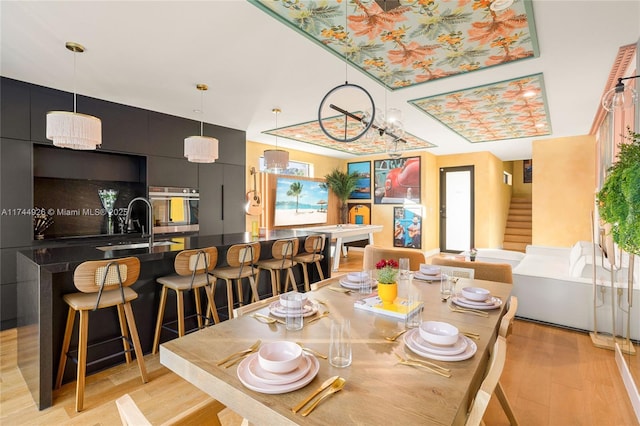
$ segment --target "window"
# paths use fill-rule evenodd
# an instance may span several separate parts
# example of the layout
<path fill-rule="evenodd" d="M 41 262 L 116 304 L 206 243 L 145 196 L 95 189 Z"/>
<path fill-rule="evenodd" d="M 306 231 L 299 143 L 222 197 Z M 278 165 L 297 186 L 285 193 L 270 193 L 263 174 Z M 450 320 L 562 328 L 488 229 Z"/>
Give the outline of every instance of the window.
<path fill-rule="evenodd" d="M 309 177 L 313 177 L 313 165 L 308 163 L 298 162 L 289 160 L 289 167 L 285 170 L 277 172 L 277 174 L 284 175 L 288 175 Z M 261 172 L 265 172 L 274 173 L 274 172 L 265 168 L 264 157 L 260 156 L 260 162 L 259 167 Z"/>

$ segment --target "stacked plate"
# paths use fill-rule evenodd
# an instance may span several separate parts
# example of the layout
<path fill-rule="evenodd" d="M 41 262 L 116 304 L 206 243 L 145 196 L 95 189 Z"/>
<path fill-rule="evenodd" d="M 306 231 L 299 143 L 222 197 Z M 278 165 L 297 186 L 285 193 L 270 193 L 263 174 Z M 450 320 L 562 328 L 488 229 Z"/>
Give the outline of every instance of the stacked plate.
<path fill-rule="evenodd" d="M 461 361 L 472 357 L 477 352 L 477 345 L 472 340 L 461 334 L 460 333 L 455 343 L 451 345 L 441 345 L 428 342 L 421 337 L 419 328 L 414 328 L 405 333 L 404 338 L 404 342 L 407 348 L 416 354 L 426 358 L 443 361 Z"/>
<path fill-rule="evenodd" d="M 502 299 L 492 296 L 488 290 L 476 287 L 464 287 L 462 291 L 454 295 L 451 300 L 457 305 L 467 308 L 483 310 L 490 310 L 498 308 L 502 305 Z"/>
<path fill-rule="evenodd" d="M 296 344 L 292 342 L 272 342 L 271 344 L 267 344 L 257 353 L 252 354 L 243 360 L 238 366 L 237 373 L 239 380 L 248 388 L 257 392 L 272 394 L 277 394 L 289 392 L 302 388 L 312 381 L 319 370 L 319 362 L 314 356 L 302 352 L 300 347 L 300 351 L 287 361 L 279 361 L 291 357 L 291 353 L 284 353 Z M 273 357 L 274 362 L 265 359 L 263 348 L 270 345 L 268 357 Z M 289 364 L 286 368 L 282 368 L 285 364 Z M 282 354 L 278 353 L 282 349 Z"/>
<path fill-rule="evenodd" d="M 288 313 L 290 308 L 284 306 L 280 300 L 274 302 L 269 305 L 269 309 L 271 314 L 277 317 L 285 318 Z M 308 317 L 316 314 L 318 310 L 318 306 L 307 299 L 304 303 L 302 308 L 303 312 L 303 317 Z"/>
<path fill-rule="evenodd" d="M 359 290 L 361 285 L 361 280 L 367 280 L 371 282 L 371 288 L 377 288 L 377 281 L 370 278 L 367 272 L 353 272 L 353 273 L 349 273 L 342 277 L 341 277 L 339 282 L 341 286 L 351 290 Z"/>
<path fill-rule="evenodd" d="M 414 278 L 419 280 L 428 281 L 439 281 L 441 278 L 441 271 L 439 267 L 428 265 L 430 264 L 421 264 L 419 270 L 414 273 Z"/>

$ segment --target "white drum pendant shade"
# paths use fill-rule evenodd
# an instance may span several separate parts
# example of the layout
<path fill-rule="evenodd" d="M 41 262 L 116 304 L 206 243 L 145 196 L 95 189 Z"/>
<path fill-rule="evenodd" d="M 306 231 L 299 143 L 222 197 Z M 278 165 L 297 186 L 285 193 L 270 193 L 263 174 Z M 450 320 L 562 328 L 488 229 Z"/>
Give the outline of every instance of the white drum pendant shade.
<path fill-rule="evenodd" d="M 218 158 L 218 140 L 215 138 L 200 136 L 191 136 L 184 139 L 184 155 L 190 162 L 203 163 L 214 163 Z"/>
<path fill-rule="evenodd" d="M 69 148 L 79 150 L 95 150 L 98 145 L 102 143 L 101 122 L 99 118 L 89 115 L 65 111 L 52 111 L 47 113 L 46 128 L 46 138 L 52 140 L 54 145 L 58 147 Z"/>
<path fill-rule="evenodd" d="M 263 154 L 264 155 L 265 167 L 266 169 L 283 170 L 288 168 L 289 162 L 289 152 L 287 151 L 276 149 L 271 149 L 269 150 L 265 150 Z"/>

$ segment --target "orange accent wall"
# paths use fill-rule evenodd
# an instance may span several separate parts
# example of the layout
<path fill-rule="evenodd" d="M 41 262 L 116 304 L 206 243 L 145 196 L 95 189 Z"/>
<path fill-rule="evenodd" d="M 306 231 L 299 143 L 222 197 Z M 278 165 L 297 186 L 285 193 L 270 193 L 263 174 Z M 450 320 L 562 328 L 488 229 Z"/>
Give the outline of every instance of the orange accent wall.
<path fill-rule="evenodd" d="M 533 159 L 532 224 L 533 238 L 532 243 L 536 245 L 568 247 L 581 240 L 591 241 L 591 214 L 594 205 L 595 191 L 595 135 L 587 135 L 534 141 L 532 147 Z"/>

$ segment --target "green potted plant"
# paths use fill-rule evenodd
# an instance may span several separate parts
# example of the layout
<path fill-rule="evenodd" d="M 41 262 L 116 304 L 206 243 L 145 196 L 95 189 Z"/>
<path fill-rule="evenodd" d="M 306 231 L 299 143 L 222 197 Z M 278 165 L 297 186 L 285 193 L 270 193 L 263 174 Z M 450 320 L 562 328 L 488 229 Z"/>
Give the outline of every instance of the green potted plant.
<path fill-rule="evenodd" d="M 629 253 L 634 254 L 640 253 L 640 133 L 634 133 L 629 129 L 627 138 L 631 143 L 621 143 L 617 161 L 610 169 L 603 186 L 597 194 L 600 218 L 611 225 L 611 232 L 613 240 L 622 249 Z"/>
<path fill-rule="evenodd" d="M 357 181 L 359 176 L 357 172 L 348 173 L 335 168 L 328 174 L 324 176 L 327 187 L 341 200 L 340 213 L 341 223 L 348 224 L 348 208 L 347 201 L 351 193 L 356 189 Z"/>
<path fill-rule="evenodd" d="M 397 283 L 396 279 L 399 265 L 397 261 L 393 259 L 389 259 L 387 260 L 383 259 L 376 263 L 378 288 L 378 296 L 384 305 L 392 305 L 397 296 Z"/>

